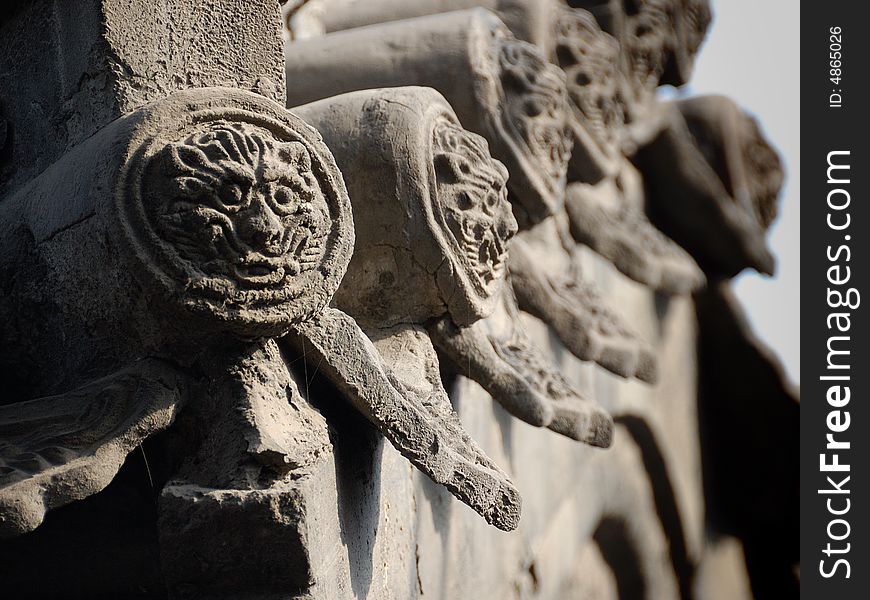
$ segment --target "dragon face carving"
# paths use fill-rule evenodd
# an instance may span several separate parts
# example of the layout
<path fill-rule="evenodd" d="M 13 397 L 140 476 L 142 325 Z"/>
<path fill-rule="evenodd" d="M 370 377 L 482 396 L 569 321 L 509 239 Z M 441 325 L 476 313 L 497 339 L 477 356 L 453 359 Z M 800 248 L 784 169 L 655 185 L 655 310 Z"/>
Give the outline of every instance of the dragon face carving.
<path fill-rule="evenodd" d="M 330 221 L 326 201 L 312 170 L 311 157 L 304 145 L 298 141 L 279 142 L 269 133 L 252 125 L 216 123 L 206 131 L 197 131 L 181 141 L 167 145 L 160 154 L 165 181 L 159 201 L 148 205 L 148 215 L 157 234 L 174 248 L 190 279 L 190 288 L 215 297 L 244 298 L 248 304 L 293 294 L 294 288 L 287 285 L 291 278 L 314 268 L 323 254 Z"/>
<path fill-rule="evenodd" d="M 556 52 L 559 65 L 566 72 L 568 95 L 572 104 L 582 116 L 582 122 L 597 143 L 606 149 L 617 143 L 616 138 L 624 120 L 624 116 L 619 96 L 619 44 L 614 38 L 601 30 L 592 14 L 586 11 L 564 8 L 558 12 L 555 28 L 556 34 Z"/>
<path fill-rule="evenodd" d="M 673 0 L 647 0 L 640 3 L 638 12 L 627 17 L 627 38 L 624 43 L 633 77 L 642 90 L 653 90 L 658 86 L 664 72 L 669 52 L 676 40 Z"/>
<path fill-rule="evenodd" d="M 517 233 L 517 224 L 508 201 L 506 185 L 508 174 L 504 166 L 490 156 L 487 142 L 481 137 L 444 118 L 437 120 L 433 130 L 433 154 L 440 214 L 453 242 L 454 252 L 472 277 L 473 283 L 481 295 L 489 297 L 496 291 L 505 275 L 508 241 Z"/>
<path fill-rule="evenodd" d="M 744 133 L 742 152 L 743 159 L 746 166 L 747 185 L 756 217 L 762 228 L 766 231 L 777 217 L 779 196 L 782 188 L 785 176 L 779 155 L 765 138 L 756 120 L 747 114 L 743 114 L 742 122 Z"/>
<path fill-rule="evenodd" d="M 573 138 L 568 125 L 567 112 L 567 98 L 563 75 L 557 67 L 548 63 L 534 45 L 509 39 L 500 44 L 498 60 L 502 87 L 505 94 L 506 109 L 502 115 L 502 126 L 513 133 L 513 137 L 525 145 L 536 167 L 542 169 L 552 186 L 558 187 L 564 179 L 572 147 Z"/>
<path fill-rule="evenodd" d="M 281 107 L 240 92 L 218 88 L 212 96 L 199 92 L 179 93 L 168 102 L 144 113 L 128 149 L 128 158 L 115 189 L 115 218 L 122 248 L 146 294 L 165 308 L 197 315 L 196 330 L 202 336 L 220 332 L 251 337 L 281 336 L 292 326 L 315 315 L 327 305 L 343 277 L 352 252 L 354 233 L 349 201 L 340 174 L 329 151 L 312 128 Z"/>

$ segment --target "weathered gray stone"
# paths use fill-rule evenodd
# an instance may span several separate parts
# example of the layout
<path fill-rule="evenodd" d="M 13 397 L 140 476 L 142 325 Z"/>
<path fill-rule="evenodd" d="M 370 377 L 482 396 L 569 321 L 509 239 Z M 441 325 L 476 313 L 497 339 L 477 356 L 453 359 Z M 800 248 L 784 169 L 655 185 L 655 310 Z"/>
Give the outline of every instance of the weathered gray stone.
<path fill-rule="evenodd" d="M 352 201 L 356 243 L 348 271 L 333 303 L 356 319 L 366 329 L 404 323 L 419 323 L 448 311 L 457 323 L 468 324 L 492 312 L 505 275 L 508 244 L 518 229 L 507 199 L 505 166 L 490 157 L 486 140 L 462 129 L 451 107 L 438 92 L 427 88 L 399 88 L 351 93 L 293 109 L 320 130 L 343 172 Z"/>
<path fill-rule="evenodd" d="M 572 238 L 586 245 L 610 261 L 623 274 L 660 292 L 671 294 L 680 294 L 694 291 L 704 284 L 704 275 L 689 254 L 652 225 L 645 213 L 646 200 L 642 177 L 632 165 L 625 160 L 617 176 L 592 185 L 578 182 L 568 186 L 566 196 L 566 207 Z"/>
<path fill-rule="evenodd" d="M 181 364 L 191 364 L 201 346 L 222 335 L 263 336 L 279 334 L 325 305 L 340 281 L 352 247 L 352 224 L 343 185 L 328 151 L 311 128 L 273 102 L 249 92 L 220 88 L 182 91 L 117 120 L 74 149 L 0 206 L 0 213 L 8 226 L 1 235 L 3 269 L 15 284 L 6 289 L 0 309 L 4 313 L 2 366 L 17 374 L 19 399 L 61 392 L 87 380 L 82 377 L 107 374 L 142 356 L 170 355 Z M 268 193 L 287 193 L 281 217 L 264 205 Z M 279 174 L 268 167 L 288 161 L 296 167 L 296 173 Z M 31 314 L 47 309 L 46 321 L 33 320 Z M 238 149 L 259 142 L 261 151 Z M 247 203 L 244 211 L 232 206 L 233 201 Z M 290 233 L 301 237 L 289 248 Z M 269 238 L 283 235 L 280 247 Z M 226 193 L 228 205 L 215 198 Z"/>
<path fill-rule="evenodd" d="M 12 3 L 10 13 L 0 26 L 0 94 L 3 116 L 13 134 L 4 151 L 10 172 L 0 180 L 0 195 L 5 195 L 43 171 L 66 152 L 115 119 L 181 89 L 228 86 L 247 89 L 280 103 L 284 97 L 283 68 L 280 52 L 280 13 L 273 0 L 223 0 L 211 8 L 183 0 L 81 0 L 74 3 L 41 1 Z"/>
<path fill-rule="evenodd" d="M 394 364 L 387 368 L 380 365 L 380 355 L 351 318 L 333 309 L 328 309 L 322 315 L 298 327 L 313 356 L 323 363 L 321 368 L 365 417 L 374 423 L 402 454 L 437 483 L 441 484 L 498 528 L 508 530 L 515 529 L 519 520 L 521 503 L 519 494 L 508 478 L 477 446 L 465 432 L 453 411 L 437 377 L 437 360 L 430 342 L 422 331 L 402 327 L 415 343 L 410 347 L 406 346 L 405 362 L 415 359 L 424 362 L 401 366 L 413 372 L 404 375 Z M 302 348 L 302 338 L 291 338 L 297 348 Z M 428 348 L 428 356 L 421 353 Z"/>
<path fill-rule="evenodd" d="M 509 186 L 515 198 L 515 211 L 521 223 L 536 222 L 560 209 L 563 204 L 565 174 L 572 144 L 563 74 L 532 45 L 516 40 L 494 14 L 479 8 L 345 31 L 285 45 L 287 78 L 297 83 L 288 89 L 288 107 L 346 92 L 374 88 L 414 85 L 433 87 L 443 94 L 455 111 L 464 127 L 486 138 L 495 157 L 504 162 L 511 174 Z"/>
<path fill-rule="evenodd" d="M 634 377 L 650 383 L 657 381 L 656 357 L 652 349 L 638 338 L 605 303 L 595 285 L 584 278 L 577 263 L 564 247 L 567 225 L 553 217 L 518 237 L 513 243 L 510 258 L 510 271 L 520 307 L 546 322 L 570 351 L 581 360 L 593 361 L 608 370 L 623 377 Z M 546 268 L 540 268 L 545 259 L 547 264 Z"/>
<path fill-rule="evenodd" d="M 440 380 L 437 357 L 421 324 L 447 314 L 466 325 L 492 312 L 505 276 L 507 244 L 517 229 L 506 198 L 504 166 L 490 158 L 485 140 L 462 129 L 450 107 L 439 93 L 427 88 L 401 88 L 350 93 L 294 109 L 320 130 L 346 175 L 357 235 L 354 256 L 333 303 L 354 318 L 335 310 L 298 329 L 297 350 L 307 341 L 317 356 L 325 360 L 331 378 L 400 451 L 420 469 L 500 528 L 514 529 L 519 515 L 519 497 L 509 480 L 473 443 L 456 419 Z M 376 345 L 372 347 L 356 323 L 360 324 Z"/>
<path fill-rule="evenodd" d="M 121 466 L 128 453 L 150 436 L 168 427 L 187 398 L 187 382 L 184 376 L 168 364 L 154 360 L 143 360 L 123 370 L 64 394 L 0 406 L 0 537 L 19 535 L 38 527 L 48 511 L 99 492 L 108 485 Z"/>
<path fill-rule="evenodd" d="M 763 454 L 773 432 L 795 429 L 796 402 L 778 370 L 737 317 L 708 262 L 713 286 L 688 297 L 700 280 L 690 261 L 645 220 L 643 186 L 672 209 L 662 173 L 693 194 L 709 174 L 721 179 L 713 197 L 680 209 L 714 233 L 709 246 L 747 234 L 703 207 L 727 200 L 749 215 L 759 241 L 773 216 L 781 174 L 768 146 L 741 117 L 692 101 L 679 106 L 684 136 L 670 147 L 655 138 L 664 123 L 656 86 L 684 83 L 710 16 L 705 0 L 581 1 L 598 17 L 554 0 L 483 0 L 504 21 L 482 10 L 433 14 L 470 6 L 470 0 L 382 0 L 352 6 L 335 0 L 289 1 L 286 9 L 333 54 L 289 64 L 291 94 L 325 98 L 290 115 L 287 111 L 276 3 L 89 0 L 77 3 L 14 2 L 0 26 L 0 350 L 0 533 L 0 594 L 18 598 L 221 598 L 341 600 L 424 597 L 559 600 L 598 597 L 706 598 L 724 572 L 744 576 L 744 556 L 756 591 L 793 589 L 793 440 L 773 448 L 765 479 L 746 453 Z M 323 22 L 358 23 L 379 13 L 393 24 L 324 36 Z M 655 153 L 662 166 L 638 175 L 625 160 L 650 142 Z M 433 89 L 377 89 L 336 97 L 336 76 L 362 87 L 422 83 Z M 643 379 L 659 373 L 656 386 L 618 378 L 576 356 Z M 702 182 L 675 175 L 684 155 Z M 732 553 L 719 552 L 721 532 L 743 544 Z M 746 444 L 734 447 L 733 430 L 746 430 Z M 749 379 L 761 390 L 739 389 Z"/>
<path fill-rule="evenodd" d="M 689 251 L 708 274 L 732 276 L 748 267 L 770 275 L 775 267 L 774 257 L 766 245 L 765 233 L 777 214 L 777 203 L 784 176 L 779 156 L 763 135 L 755 119 L 745 113 L 731 100 L 716 95 L 689 99 L 670 105 L 669 127 L 638 154 L 636 160 L 647 181 L 651 216 L 664 231 Z"/>
<path fill-rule="evenodd" d="M 617 173 L 625 134 L 624 111 L 620 98 L 621 74 L 619 67 L 620 47 L 615 39 L 601 30 L 591 13 L 583 10 L 564 8 L 556 14 L 554 38 L 554 61 L 565 71 L 568 94 L 573 113 L 572 125 L 575 142 L 567 173 L 568 181 L 594 184 Z"/>
<path fill-rule="evenodd" d="M 625 64 L 635 80 L 631 83 L 650 90 L 663 83 L 678 86 L 685 84 L 690 78 L 695 57 L 701 46 L 713 17 L 709 0 L 640 0 L 629 5 L 619 0 L 567 0 L 568 6 L 590 10 L 604 29 L 618 40 L 622 48 Z"/>
<path fill-rule="evenodd" d="M 512 289 L 507 287 L 501 291 L 500 303 L 494 314 L 468 327 L 458 327 L 446 316 L 429 327 L 437 346 L 453 361 L 455 369 L 477 382 L 511 414 L 534 426 L 544 427 L 573 439 L 600 447 L 608 447 L 612 440 L 612 420 L 608 414 L 568 383 L 555 365 L 551 364 L 534 346 L 523 330 Z"/>

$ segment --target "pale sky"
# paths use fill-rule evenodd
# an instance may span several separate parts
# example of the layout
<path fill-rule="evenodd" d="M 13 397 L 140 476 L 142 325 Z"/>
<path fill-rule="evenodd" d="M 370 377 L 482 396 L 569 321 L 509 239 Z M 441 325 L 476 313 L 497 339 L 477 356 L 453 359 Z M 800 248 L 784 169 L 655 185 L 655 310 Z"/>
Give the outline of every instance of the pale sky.
<path fill-rule="evenodd" d="M 792 381 L 800 382 L 800 142 L 800 13 L 798 3 L 791 0 L 713 0 L 714 21 L 696 64 L 696 68 L 688 91 L 691 95 L 717 93 L 729 96 L 758 117 L 765 132 L 785 161 L 787 181 L 781 198 L 780 217 L 770 231 L 770 242 L 778 261 L 776 277 L 766 279 L 753 272 L 741 275 L 736 283 L 736 290 L 746 309 L 759 336 L 775 350 L 782 360 Z"/>

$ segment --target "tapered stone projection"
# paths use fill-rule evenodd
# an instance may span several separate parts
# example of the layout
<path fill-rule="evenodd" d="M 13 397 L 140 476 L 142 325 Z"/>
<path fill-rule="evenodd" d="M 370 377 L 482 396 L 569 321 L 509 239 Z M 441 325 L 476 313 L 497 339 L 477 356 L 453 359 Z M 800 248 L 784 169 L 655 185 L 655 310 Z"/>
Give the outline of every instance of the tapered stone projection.
<path fill-rule="evenodd" d="M 712 15 L 705 0 L 376 0 L 308 0 L 272 1 L 84 0 L 76 3 L 12 2 L 0 25 L 0 521 L 0 596 L 14 598 L 171 598 L 352 600 L 390 598 L 709 598 L 795 588 L 793 447 L 799 400 L 774 358 L 754 336 L 729 290 L 729 278 L 747 267 L 770 273 L 774 260 L 764 236 L 776 216 L 784 168 L 760 126 L 727 98 L 707 97 L 662 102 L 657 89 L 687 83 Z M 764 514 L 736 488 L 745 481 L 777 514 Z M 722 425 L 750 422 L 738 452 Z M 756 533 L 762 520 L 779 534 L 762 540 Z M 768 456 L 759 467 L 747 454 Z"/>

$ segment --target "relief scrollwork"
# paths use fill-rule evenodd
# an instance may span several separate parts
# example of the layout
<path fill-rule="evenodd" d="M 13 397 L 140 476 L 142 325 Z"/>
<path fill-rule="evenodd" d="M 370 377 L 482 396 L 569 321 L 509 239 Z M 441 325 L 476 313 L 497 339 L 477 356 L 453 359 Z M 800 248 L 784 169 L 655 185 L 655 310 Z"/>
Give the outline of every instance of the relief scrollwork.
<path fill-rule="evenodd" d="M 472 275 L 474 284 L 482 295 L 491 296 L 495 294 L 493 288 L 501 285 L 507 266 L 507 246 L 518 229 L 507 200 L 507 170 L 501 163 L 491 159 L 485 139 L 463 129 L 453 120 L 438 118 L 433 126 L 432 147 L 438 200 L 436 211 L 452 247 L 452 254 L 463 263 L 465 272 Z"/>
<path fill-rule="evenodd" d="M 565 7 L 557 11 L 555 19 L 555 59 L 566 75 L 568 93 L 574 116 L 572 123 L 574 130 L 575 144 L 568 168 L 568 180 L 594 183 L 613 173 L 620 154 L 625 117 L 620 97 L 619 44 L 612 36 L 602 31 L 592 14 L 584 10 Z"/>
<path fill-rule="evenodd" d="M 529 163 L 523 168 L 510 169 L 520 181 L 518 185 L 531 188 L 520 192 L 520 199 L 536 195 L 556 206 L 561 205 L 569 160 L 573 146 L 573 136 L 569 124 L 569 112 L 564 73 L 546 61 L 541 51 L 530 43 L 512 39 L 503 39 L 499 45 L 497 66 L 504 100 L 500 103 L 500 129 L 509 132 L 509 139 L 519 148 L 515 160 Z M 529 213 L 528 219 L 534 222 L 550 213 L 533 206 L 523 210 Z"/>
<path fill-rule="evenodd" d="M 288 108 L 346 92 L 400 86 L 423 86 L 435 88 L 450 102 L 464 128 L 485 137 L 492 154 L 506 166 L 511 175 L 508 184 L 517 218 L 523 226 L 537 222 L 562 209 L 568 161 L 574 144 L 564 73 L 548 60 L 547 52 L 530 43 L 517 39 L 494 12 L 479 7 L 436 14 L 423 10 L 419 17 L 358 27 L 296 41 L 285 46 L 287 80 L 299 82 L 288 90 Z M 399 14 L 408 14 L 403 3 Z"/>

